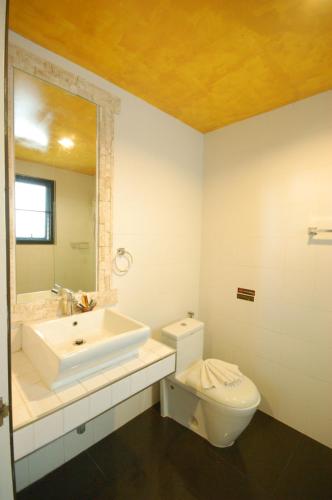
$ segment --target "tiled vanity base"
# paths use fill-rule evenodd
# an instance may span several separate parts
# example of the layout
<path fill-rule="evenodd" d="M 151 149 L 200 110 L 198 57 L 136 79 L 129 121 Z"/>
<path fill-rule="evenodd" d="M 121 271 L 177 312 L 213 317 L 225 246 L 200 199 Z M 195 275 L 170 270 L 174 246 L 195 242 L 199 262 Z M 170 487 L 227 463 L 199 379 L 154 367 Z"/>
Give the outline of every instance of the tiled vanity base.
<path fill-rule="evenodd" d="M 155 404 L 159 399 L 159 384 L 157 383 L 140 392 L 100 415 L 85 424 L 85 430 L 81 435 L 75 429 L 30 454 L 15 462 L 15 468 L 16 490 L 20 491 L 89 448 L 139 415 Z"/>
<path fill-rule="evenodd" d="M 149 339 L 140 350 L 139 357 L 115 367 L 107 369 L 83 379 L 76 383 L 54 392 L 49 390 L 43 383 L 31 364 L 22 351 L 13 354 L 13 410 L 14 432 L 14 452 L 16 461 L 73 430 L 82 424 L 91 420 L 175 371 L 175 354 L 173 350 L 156 341 Z"/>

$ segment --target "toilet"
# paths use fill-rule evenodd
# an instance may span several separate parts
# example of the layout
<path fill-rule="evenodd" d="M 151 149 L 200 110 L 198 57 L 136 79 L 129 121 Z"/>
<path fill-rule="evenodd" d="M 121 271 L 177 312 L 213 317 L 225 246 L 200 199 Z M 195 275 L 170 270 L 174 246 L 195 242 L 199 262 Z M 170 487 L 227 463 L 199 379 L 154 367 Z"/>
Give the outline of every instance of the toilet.
<path fill-rule="evenodd" d="M 217 383 L 215 388 L 202 388 L 200 372 L 203 358 L 204 324 L 192 318 L 187 318 L 162 328 L 161 341 L 175 349 L 177 354 L 176 369 L 175 374 L 169 376 L 161 381 L 161 413 L 163 417 L 169 417 L 203 437 L 216 447 L 230 447 L 249 424 L 260 402 L 260 394 L 254 383 L 247 377 L 242 374 L 241 378 L 232 384 Z"/>

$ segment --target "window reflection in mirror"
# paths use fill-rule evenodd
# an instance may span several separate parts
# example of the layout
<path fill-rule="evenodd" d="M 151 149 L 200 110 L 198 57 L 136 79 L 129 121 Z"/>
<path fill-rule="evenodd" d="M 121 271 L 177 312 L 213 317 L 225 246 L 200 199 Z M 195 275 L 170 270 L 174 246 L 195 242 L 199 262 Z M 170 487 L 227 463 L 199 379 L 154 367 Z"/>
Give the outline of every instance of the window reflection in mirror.
<path fill-rule="evenodd" d="M 16 243 L 35 243 L 54 244 L 54 181 L 32 177 L 19 175 L 17 174 L 15 178 L 15 215 Z"/>
<path fill-rule="evenodd" d="M 82 290 L 91 291 L 96 289 L 96 177 L 97 109 L 95 104 L 35 77 L 15 69 L 14 78 L 15 188 L 16 275 L 16 285 L 19 302 L 23 302 L 38 292 L 45 291 L 46 296 L 51 296 L 51 290 L 56 282 L 75 291 Z"/>

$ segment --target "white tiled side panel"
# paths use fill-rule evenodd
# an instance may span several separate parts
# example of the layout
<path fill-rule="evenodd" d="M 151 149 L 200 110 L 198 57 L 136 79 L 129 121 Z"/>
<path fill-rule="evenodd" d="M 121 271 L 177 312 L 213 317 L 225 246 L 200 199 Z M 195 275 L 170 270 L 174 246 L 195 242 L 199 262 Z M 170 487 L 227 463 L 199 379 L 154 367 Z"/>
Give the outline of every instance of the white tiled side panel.
<path fill-rule="evenodd" d="M 96 392 L 89 396 L 90 401 L 89 408 L 89 418 L 91 419 L 107 410 L 111 407 L 111 403 L 112 391 L 111 386 L 110 386 Z"/>
<path fill-rule="evenodd" d="M 39 479 L 53 470 L 60 466 L 64 463 L 64 446 L 63 439 L 61 438 L 41 448 L 28 457 L 29 463 L 30 477 L 31 483 Z"/>
<path fill-rule="evenodd" d="M 77 433 L 76 429 L 68 433 L 63 437 L 64 443 L 64 457 L 65 461 L 71 460 L 74 457 L 86 449 L 93 445 L 94 441 L 94 421 L 91 421 L 85 424 L 85 431 L 81 434 Z"/>
<path fill-rule="evenodd" d="M 14 459 L 17 460 L 30 453 L 35 450 L 34 439 L 34 430 L 33 425 L 29 425 L 25 427 L 14 432 L 13 440 L 14 442 Z"/>
<path fill-rule="evenodd" d="M 78 426 L 83 423 L 89 420 L 89 397 L 85 397 L 79 401 L 64 408 L 63 412 L 64 416 L 64 433 L 70 431 Z"/>
<path fill-rule="evenodd" d="M 34 452 L 30 455 L 17 461 L 15 464 L 17 492 L 19 491 L 59 466 L 64 463 L 102 439 L 144 411 L 154 403 L 156 402 L 155 398 L 151 398 L 150 392 L 152 388 L 147 389 L 137 394 L 118 405 L 95 418 L 86 424 L 86 431 L 82 434 L 77 434 L 75 429 L 53 442 Z"/>
<path fill-rule="evenodd" d="M 130 397 L 131 393 L 130 377 L 127 377 L 114 383 L 111 387 L 111 403 L 113 407 L 122 401 Z"/>
<path fill-rule="evenodd" d="M 116 406 L 114 409 L 114 421 L 115 429 L 118 429 L 137 416 L 142 412 L 143 404 L 143 397 L 142 392 L 134 395 L 130 398 Z"/>
<path fill-rule="evenodd" d="M 172 355 L 146 368 L 147 375 L 147 386 L 151 385 L 157 381 L 167 376 L 175 371 L 175 355 Z"/>
<path fill-rule="evenodd" d="M 132 375 L 130 377 L 131 390 L 131 394 L 133 395 L 142 390 L 149 385 L 148 381 L 147 380 L 147 372 L 148 368 L 145 368 L 138 371 Z"/>
<path fill-rule="evenodd" d="M 14 432 L 15 461 L 19 459 L 49 443 L 95 417 L 133 396 L 174 371 L 175 367 L 175 356 L 174 354 L 140 370 L 102 389 L 84 397 L 80 400 L 21 429 Z M 132 399 L 128 404 L 114 409 L 113 421 L 109 431 L 122 425 L 142 411 L 144 404 L 135 405 Z M 101 383 L 105 384 L 105 377 L 101 376 Z M 92 381 L 86 382 L 81 383 L 91 385 Z M 101 430 L 100 435 L 106 432 Z M 92 387 L 97 387 L 95 383 Z M 136 401 L 141 401 L 139 397 Z"/>
<path fill-rule="evenodd" d="M 29 468 L 28 457 L 26 457 L 22 459 L 15 462 L 15 471 L 16 491 L 18 492 L 26 487 L 30 484 L 30 475 Z"/>
<path fill-rule="evenodd" d="M 34 430 L 35 448 L 39 448 L 63 435 L 64 431 L 63 415 L 63 411 L 61 410 L 39 420 L 34 423 Z"/>
<path fill-rule="evenodd" d="M 116 407 L 105 412 L 97 417 L 93 420 L 94 442 L 95 443 L 99 441 L 104 438 L 116 429 L 114 420 L 114 416 Z"/>

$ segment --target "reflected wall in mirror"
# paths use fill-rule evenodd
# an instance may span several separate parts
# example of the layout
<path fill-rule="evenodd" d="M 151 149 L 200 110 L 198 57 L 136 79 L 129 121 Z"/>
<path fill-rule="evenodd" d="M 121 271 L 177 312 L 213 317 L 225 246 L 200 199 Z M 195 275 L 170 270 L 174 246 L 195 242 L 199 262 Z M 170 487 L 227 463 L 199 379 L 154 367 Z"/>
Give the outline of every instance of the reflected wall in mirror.
<path fill-rule="evenodd" d="M 14 129 L 15 163 L 15 225 L 16 247 L 16 292 L 18 296 L 18 302 L 28 300 L 31 293 L 40 292 L 39 296 L 50 294 L 55 282 L 75 291 L 81 290 L 90 291 L 96 290 L 96 221 L 97 107 L 94 103 L 34 76 L 15 68 L 14 73 Z"/>

